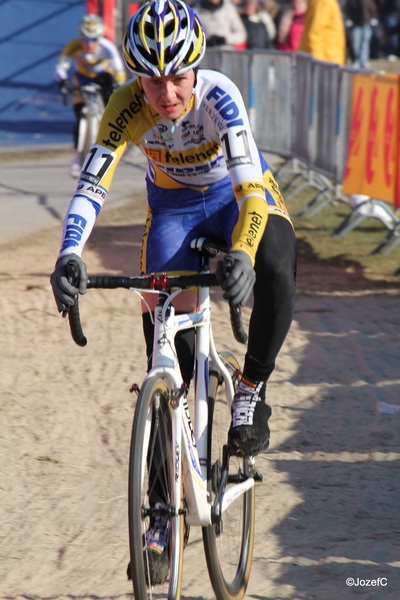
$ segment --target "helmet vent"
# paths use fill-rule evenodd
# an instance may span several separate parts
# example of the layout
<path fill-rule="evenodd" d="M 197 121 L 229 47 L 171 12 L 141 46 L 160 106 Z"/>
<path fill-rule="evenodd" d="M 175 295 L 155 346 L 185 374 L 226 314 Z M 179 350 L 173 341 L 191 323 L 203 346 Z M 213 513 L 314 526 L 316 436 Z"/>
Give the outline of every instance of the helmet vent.
<path fill-rule="evenodd" d="M 157 55 L 155 50 L 151 48 L 150 47 L 150 52 L 149 52 L 142 46 L 138 44 L 136 47 L 137 51 L 147 60 L 152 64 L 157 65 Z"/>
<path fill-rule="evenodd" d="M 154 40 L 154 26 L 150 23 L 146 22 L 144 28 L 144 32 L 145 36 L 153 40 Z"/>
<path fill-rule="evenodd" d="M 189 58 L 191 55 L 194 49 L 194 46 L 193 41 L 190 45 L 190 47 L 184 58 L 182 62 L 188 64 L 189 62 Z"/>
<path fill-rule="evenodd" d="M 166 62 L 170 62 L 174 60 L 179 54 L 184 43 L 183 39 L 177 45 L 171 53 L 171 49 L 166 50 L 165 54 Z"/>
<path fill-rule="evenodd" d="M 173 34 L 175 26 L 173 21 L 170 21 L 165 27 L 165 37 L 169 36 L 172 34 Z"/>

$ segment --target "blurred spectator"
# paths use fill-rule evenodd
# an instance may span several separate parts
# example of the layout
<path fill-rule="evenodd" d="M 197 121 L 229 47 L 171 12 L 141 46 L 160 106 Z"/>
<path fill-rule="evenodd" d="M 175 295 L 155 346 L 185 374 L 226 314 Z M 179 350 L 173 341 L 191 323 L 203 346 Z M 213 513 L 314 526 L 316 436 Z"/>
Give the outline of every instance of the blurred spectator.
<path fill-rule="evenodd" d="M 382 0 L 373 0 L 377 14 L 377 18 L 372 20 L 371 24 L 372 32 L 371 40 L 370 45 L 370 59 L 378 59 L 382 54 L 382 46 L 383 30 L 381 22 L 381 8 Z"/>
<path fill-rule="evenodd" d="M 340 6 L 337 0 L 309 0 L 307 10 L 305 14 L 303 30 L 298 50 L 304 52 L 311 54 L 315 59 L 332 62 L 342 65 L 345 65 L 346 49 L 346 42 L 344 22 Z"/>
<path fill-rule="evenodd" d="M 273 21 L 275 25 L 276 32 L 278 32 L 281 20 L 285 11 L 282 5 L 278 4 L 275 0 L 260 0 L 261 5 L 263 9 L 271 16 Z M 274 44 L 276 47 L 277 39 L 277 35 L 274 40 Z"/>
<path fill-rule="evenodd" d="M 305 13 L 307 9 L 307 0 L 292 0 L 291 8 L 286 11 L 281 18 L 277 38 L 277 49 L 295 52 L 297 51 L 300 41 L 302 33 Z"/>
<path fill-rule="evenodd" d="M 391 48 L 394 53 L 387 56 L 388 60 L 393 61 L 400 57 L 400 19 L 396 25 L 388 29 L 388 36 L 391 42 Z"/>
<path fill-rule="evenodd" d="M 207 47 L 223 46 L 228 47 L 244 48 L 247 39 L 247 35 L 245 27 L 237 9 L 229 0 L 201 0 L 195 5 L 194 9 L 199 17 L 203 26 L 206 35 Z"/>
<path fill-rule="evenodd" d="M 384 40 L 383 41 L 383 51 L 385 55 L 390 61 L 400 56 L 400 0 L 381 0 L 381 10 Z"/>
<path fill-rule="evenodd" d="M 353 47 L 351 35 L 350 28 L 347 24 L 348 20 L 346 18 L 346 12 L 345 12 L 347 0 L 338 0 L 339 2 L 345 27 L 345 39 L 346 43 L 345 56 L 345 63 L 353 63 L 355 59 L 355 53 Z"/>
<path fill-rule="evenodd" d="M 345 7 L 346 25 L 349 28 L 352 47 L 354 53 L 353 66 L 357 67 L 366 68 L 369 66 L 370 54 L 370 49 L 372 34 L 372 26 L 378 24 L 377 13 L 377 8 L 373 0 L 347 0 Z"/>
<path fill-rule="evenodd" d="M 265 11 L 261 9 L 258 0 L 244 0 L 242 7 L 241 16 L 247 32 L 247 49 L 267 49 L 273 47 L 273 41 L 276 36 L 276 28 L 271 16 Z"/>

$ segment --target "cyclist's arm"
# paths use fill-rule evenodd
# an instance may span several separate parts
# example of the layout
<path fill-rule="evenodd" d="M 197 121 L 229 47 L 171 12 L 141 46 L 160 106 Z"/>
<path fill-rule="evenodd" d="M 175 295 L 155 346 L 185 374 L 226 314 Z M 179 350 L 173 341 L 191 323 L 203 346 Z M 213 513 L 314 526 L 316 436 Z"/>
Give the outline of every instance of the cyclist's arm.
<path fill-rule="evenodd" d="M 115 74 L 115 79 L 118 84 L 121 85 L 126 82 L 126 73 L 121 59 L 118 53 L 116 53 L 112 60 Z"/>
<path fill-rule="evenodd" d="M 232 234 L 232 240 L 233 242 L 231 250 L 242 250 L 248 254 L 254 266 L 256 253 L 267 223 L 268 215 L 267 206 L 265 200 L 265 195 L 263 199 L 253 196 L 251 196 L 245 200 L 240 208 L 239 218 Z"/>
<path fill-rule="evenodd" d="M 66 44 L 60 54 L 56 64 L 54 74 L 56 81 L 60 81 L 64 80 L 68 78 L 68 72 L 70 68 L 72 60 L 81 48 L 81 42 L 78 38 L 77 40 L 72 40 Z"/>
<path fill-rule="evenodd" d="M 241 95 L 235 86 L 228 90 L 237 111 L 237 117 L 233 122 L 228 120 L 219 133 L 220 141 L 231 180 L 234 194 L 239 207 L 239 218 L 232 235 L 232 250 L 242 250 L 248 254 L 254 266 L 256 252 L 266 226 L 268 214 L 262 168 L 259 153 L 252 134 L 246 110 Z"/>
<path fill-rule="evenodd" d="M 125 149 L 126 144 L 119 147 L 118 152 L 113 152 L 108 148 L 96 143 L 91 148 L 84 162 L 78 183 L 76 191 L 70 203 L 63 225 L 62 238 L 59 256 L 72 253 L 81 256 L 85 244 L 92 230 L 98 215 L 106 199 L 115 169 Z"/>
<path fill-rule="evenodd" d="M 104 129 L 114 109 L 109 103 L 103 115 L 96 141 L 89 151 L 83 164 L 76 191 L 70 203 L 63 225 L 62 238 L 59 257 L 72 253 L 81 256 L 85 244 L 91 232 L 109 191 L 116 167 L 126 148 L 128 139 L 121 137 L 118 145 L 113 149 L 104 144 Z"/>
<path fill-rule="evenodd" d="M 118 51 L 115 45 L 111 41 L 106 38 L 101 38 L 100 42 L 109 58 L 109 62 L 111 67 L 111 71 L 114 77 L 116 82 L 120 85 L 126 82 L 126 72 L 122 60 Z"/>

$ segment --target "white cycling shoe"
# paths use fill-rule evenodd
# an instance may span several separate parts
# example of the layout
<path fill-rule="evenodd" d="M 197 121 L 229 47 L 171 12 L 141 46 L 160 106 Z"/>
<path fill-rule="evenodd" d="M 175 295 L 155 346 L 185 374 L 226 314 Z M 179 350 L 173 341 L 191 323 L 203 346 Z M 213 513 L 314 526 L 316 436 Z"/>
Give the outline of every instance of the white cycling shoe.
<path fill-rule="evenodd" d="M 83 160 L 81 152 L 75 151 L 74 155 L 70 163 L 69 171 L 72 178 L 78 178 L 80 174 Z"/>
<path fill-rule="evenodd" d="M 231 456 L 248 457 L 255 456 L 268 447 L 270 434 L 268 423 L 271 413 L 271 409 L 259 395 L 264 382 L 259 382 L 255 388 L 247 385 L 242 381 L 238 386 L 232 404 L 232 422 L 228 434 L 228 450 Z"/>

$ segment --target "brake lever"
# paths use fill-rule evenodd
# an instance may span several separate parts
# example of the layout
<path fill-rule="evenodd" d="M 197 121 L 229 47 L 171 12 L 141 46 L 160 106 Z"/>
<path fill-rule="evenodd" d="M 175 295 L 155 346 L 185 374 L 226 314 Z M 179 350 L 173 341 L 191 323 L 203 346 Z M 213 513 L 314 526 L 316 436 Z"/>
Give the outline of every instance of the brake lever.
<path fill-rule="evenodd" d="M 75 287 L 77 287 L 79 280 L 79 271 L 76 262 L 71 260 L 66 264 L 67 278 L 68 282 Z M 62 313 L 62 318 L 66 318 L 68 315 L 70 307 L 67 306 Z M 77 296 L 74 297 L 75 303 L 77 300 Z"/>

